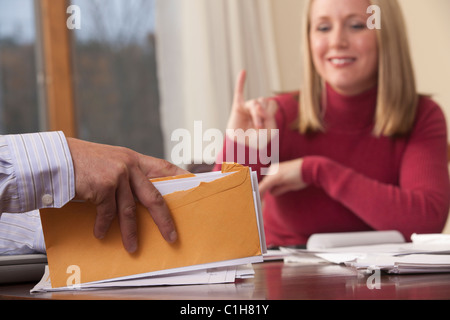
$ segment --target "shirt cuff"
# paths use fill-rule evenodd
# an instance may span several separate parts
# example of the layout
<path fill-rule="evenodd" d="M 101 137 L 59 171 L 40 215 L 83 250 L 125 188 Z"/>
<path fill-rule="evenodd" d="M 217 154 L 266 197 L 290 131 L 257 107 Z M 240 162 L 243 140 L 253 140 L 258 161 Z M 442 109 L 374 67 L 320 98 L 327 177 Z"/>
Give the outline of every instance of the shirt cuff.
<path fill-rule="evenodd" d="M 13 135 L 9 135 L 5 136 L 11 152 L 11 156 L 15 171 L 21 206 L 21 213 L 43 208 L 60 208 L 75 197 L 75 190 L 74 171 L 72 159 L 65 135 L 59 131 L 57 132 L 49 132 Z"/>

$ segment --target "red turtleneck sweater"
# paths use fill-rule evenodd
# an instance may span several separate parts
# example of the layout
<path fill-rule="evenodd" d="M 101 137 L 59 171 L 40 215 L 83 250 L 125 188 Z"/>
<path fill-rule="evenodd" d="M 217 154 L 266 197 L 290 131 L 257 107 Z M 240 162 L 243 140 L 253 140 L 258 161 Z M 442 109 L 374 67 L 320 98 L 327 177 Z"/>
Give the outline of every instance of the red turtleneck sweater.
<path fill-rule="evenodd" d="M 376 88 L 352 97 L 341 96 L 327 85 L 327 104 L 325 118 L 326 132 L 309 135 L 302 135 L 290 126 L 298 114 L 298 97 L 289 93 L 275 97 L 279 106 L 276 116 L 280 137 L 279 162 L 304 158 L 301 172 L 303 179 L 310 187 L 276 197 L 267 192 L 264 198 L 264 221 L 267 244 L 272 246 L 305 244 L 311 234 L 318 233 L 380 230 L 398 230 L 409 240 L 412 233 L 441 233 L 447 218 L 450 199 L 450 187 L 447 163 L 447 130 L 445 118 L 440 108 L 430 98 L 421 97 L 413 130 L 406 136 L 398 138 L 376 137 L 372 134 L 377 94 Z M 259 172 L 261 165 L 244 163 Z"/>

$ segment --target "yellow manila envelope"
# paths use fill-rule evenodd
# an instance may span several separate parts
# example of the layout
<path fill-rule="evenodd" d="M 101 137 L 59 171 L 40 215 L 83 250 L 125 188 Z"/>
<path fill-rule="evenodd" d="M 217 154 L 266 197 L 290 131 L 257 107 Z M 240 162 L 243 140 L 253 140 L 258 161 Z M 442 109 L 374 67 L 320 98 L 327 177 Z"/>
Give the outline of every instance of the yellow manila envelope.
<path fill-rule="evenodd" d="M 72 286 L 71 277 L 73 270 L 78 270 L 79 284 L 115 279 L 129 279 L 137 275 L 169 274 L 175 272 L 194 270 L 204 267 L 262 262 L 262 255 L 265 251 L 265 245 L 256 176 L 249 168 L 237 165 L 225 165 L 221 172 L 184 176 L 177 179 L 171 178 L 154 182 L 155 187 L 162 193 L 173 217 L 178 234 L 178 240 L 172 244 L 166 243 L 145 207 L 137 205 L 138 235 L 138 250 L 130 255 L 123 247 L 117 218 L 113 223 L 106 237 L 101 240 L 94 237 L 93 230 L 96 213 L 95 205 L 85 202 L 71 202 L 60 209 L 41 209 L 41 217 L 46 246 L 51 283 L 53 288 Z"/>

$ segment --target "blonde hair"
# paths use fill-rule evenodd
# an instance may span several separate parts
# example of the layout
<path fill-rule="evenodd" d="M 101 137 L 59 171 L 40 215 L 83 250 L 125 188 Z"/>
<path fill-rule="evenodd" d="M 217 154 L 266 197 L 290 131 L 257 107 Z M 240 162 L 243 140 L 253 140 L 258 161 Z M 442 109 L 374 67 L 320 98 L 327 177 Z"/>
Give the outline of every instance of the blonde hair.
<path fill-rule="evenodd" d="M 417 92 L 415 79 L 403 15 L 397 0 L 370 0 L 371 4 L 379 6 L 381 10 L 381 28 L 376 30 L 377 34 L 379 55 L 377 104 L 375 116 L 374 135 L 393 136 L 407 134 L 413 128 L 419 96 Z M 301 133 L 325 131 L 321 104 L 324 87 L 322 80 L 314 66 L 311 55 L 309 38 L 310 26 L 310 12 L 312 0 L 307 0 L 304 14 L 302 36 L 302 60 L 303 64 L 298 125 L 298 129 Z"/>

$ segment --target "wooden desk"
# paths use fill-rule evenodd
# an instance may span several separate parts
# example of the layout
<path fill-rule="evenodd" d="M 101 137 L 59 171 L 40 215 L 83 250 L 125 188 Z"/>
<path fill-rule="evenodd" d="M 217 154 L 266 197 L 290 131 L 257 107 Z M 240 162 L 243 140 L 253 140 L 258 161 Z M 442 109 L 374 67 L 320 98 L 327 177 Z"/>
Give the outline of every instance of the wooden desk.
<path fill-rule="evenodd" d="M 450 274 L 403 275 L 399 276 L 380 275 L 380 288 L 370 290 L 367 285 L 368 276 L 359 274 L 353 269 L 337 265 L 311 265 L 287 264 L 277 261 L 254 265 L 255 273 L 255 278 L 243 280 L 230 284 L 183 286 L 173 286 L 89 291 L 36 294 L 30 294 L 29 291 L 36 283 L 0 286 L 0 299 L 59 299 L 94 300 L 107 299 L 192 300 L 334 300 L 437 300 L 450 300 Z"/>

